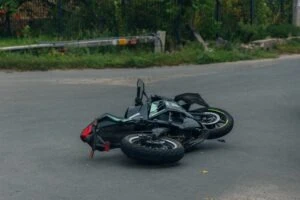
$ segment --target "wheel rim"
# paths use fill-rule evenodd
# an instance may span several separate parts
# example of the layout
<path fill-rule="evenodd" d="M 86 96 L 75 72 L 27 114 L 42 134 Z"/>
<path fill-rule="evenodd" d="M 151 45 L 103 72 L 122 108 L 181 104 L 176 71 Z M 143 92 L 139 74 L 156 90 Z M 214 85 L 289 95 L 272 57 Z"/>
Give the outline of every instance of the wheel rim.
<path fill-rule="evenodd" d="M 228 121 L 226 114 L 220 111 L 212 109 L 208 109 L 208 111 L 207 112 L 199 113 L 195 113 L 195 115 L 193 114 L 196 118 L 196 119 L 200 121 L 202 125 L 204 125 L 206 128 L 211 129 L 222 128 L 227 125 Z M 204 119 L 203 117 L 204 115 Z"/>
<path fill-rule="evenodd" d="M 178 147 L 178 145 L 174 142 L 164 138 L 154 139 L 156 140 L 151 139 L 151 136 L 134 136 L 129 139 L 129 142 L 132 144 L 134 144 L 146 147 L 153 149 L 174 149 Z M 142 137 L 146 137 L 147 138 L 142 138 Z"/>
<path fill-rule="evenodd" d="M 201 123 L 204 125 L 213 125 L 219 122 L 221 119 L 219 115 L 212 112 L 205 112 L 201 114 L 202 116 Z"/>

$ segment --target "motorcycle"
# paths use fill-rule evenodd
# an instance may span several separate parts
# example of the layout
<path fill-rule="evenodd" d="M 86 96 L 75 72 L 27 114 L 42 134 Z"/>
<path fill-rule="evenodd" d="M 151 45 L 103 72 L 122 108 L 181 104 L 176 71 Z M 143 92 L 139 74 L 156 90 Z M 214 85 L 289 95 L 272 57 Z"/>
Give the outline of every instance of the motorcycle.
<path fill-rule="evenodd" d="M 97 118 L 82 131 L 80 137 L 82 141 L 88 144 L 91 148 L 91 152 L 90 156 L 93 157 L 95 151 L 108 151 L 112 149 L 119 148 L 130 158 L 141 161 L 158 164 L 173 163 L 182 159 L 185 153 L 206 140 L 217 139 L 226 135 L 232 130 L 234 123 L 233 117 L 227 112 L 221 109 L 212 107 L 197 93 L 187 93 L 178 95 L 174 98 L 170 98 L 156 95 L 149 97 L 145 91 L 145 84 L 140 78 L 137 82 L 137 95 L 135 99 L 135 105 L 128 107 L 123 118 L 118 117 L 107 113 Z"/>

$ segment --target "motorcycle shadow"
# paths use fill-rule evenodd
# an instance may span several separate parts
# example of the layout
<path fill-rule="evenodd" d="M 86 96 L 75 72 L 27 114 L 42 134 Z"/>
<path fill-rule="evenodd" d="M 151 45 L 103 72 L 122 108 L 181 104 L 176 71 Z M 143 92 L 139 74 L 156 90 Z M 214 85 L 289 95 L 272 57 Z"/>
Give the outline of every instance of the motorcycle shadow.
<path fill-rule="evenodd" d="M 182 167 L 184 166 L 184 162 L 180 161 L 175 163 L 167 164 L 155 164 L 150 162 L 140 161 L 133 160 L 125 157 L 126 158 L 119 163 L 122 165 L 122 166 L 130 168 L 143 169 L 149 170 L 150 169 L 166 169 Z"/>
<path fill-rule="evenodd" d="M 83 159 L 86 161 L 90 162 L 90 164 L 94 166 L 109 167 L 113 165 L 116 165 L 121 166 L 127 168 L 143 169 L 147 170 L 152 169 L 163 169 L 178 168 L 182 168 L 187 164 L 185 161 L 185 157 L 187 160 L 189 156 L 192 156 L 198 154 L 200 155 L 206 153 L 204 154 L 211 153 L 221 151 L 225 149 L 229 149 L 231 147 L 225 143 L 221 143 L 217 141 L 209 141 L 204 143 L 203 143 L 196 146 L 191 150 L 187 151 L 185 156 L 183 159 L 176 163 L 168 164 L 155 164 L 143 161 L 138 161 L 130 159 L 119 150 L 113 150 L 107 153 L 97 153 L 93 159 L 87 158 Z"/>
<path fill-rule="evenodd" d="M 198 155 L 216 152 L 221 151 L 225 149 L 230 149 L 230 146 L 225 143 L 223 143 L 216 141 L 208 141 L 208 142 L 200 144 L 196 146 L 192 149 L 188 151 L 185 152 L 186 155 L 183 159 L 176 163 L 170 164 L 155 164 L 147 162 L 137 161 L 126 158 L 126 155 L 120 162 L 120 164 L 126 167 L 144 169 L 165 169 L 183 167 L 187 165 L 189 165 L 189 156 L 193 156 L 198 154 Z M 185 158 L 186 160 L 188 162 L 185 162 Z"/>
<path fill-rule="evenodd" d="M 155 164 L 147 162 L 133 160 L 129 158 L 125 155 L 119 150 L 116 149 L 111 151 L 107 153 L 96 153 L 93 159 L 87 157 L 83 159 L 84 163 L 89 163 L 89 165 L 96 167 L 111 167 L 112 165 L 116 166 L 120 166 L 125 168 L 146 169 L 146 170 L 153 169 L 167 169 L 175 167 L 179 167 L 185 165 L 183 164 L 185 163 L 181 162 L 170 164 Z"/>
<path fill-rule="evenodd" d="M 208 152 L 221 151 L 219 150 L 229 149 L 230 147 L 225 143 L 221 143 L 217 141 L 210 141 L 200 144 L 185 152 L 187 155 L 188 156 L 190 154 L 195 154 L 200 152 L 201 153 Z"/>

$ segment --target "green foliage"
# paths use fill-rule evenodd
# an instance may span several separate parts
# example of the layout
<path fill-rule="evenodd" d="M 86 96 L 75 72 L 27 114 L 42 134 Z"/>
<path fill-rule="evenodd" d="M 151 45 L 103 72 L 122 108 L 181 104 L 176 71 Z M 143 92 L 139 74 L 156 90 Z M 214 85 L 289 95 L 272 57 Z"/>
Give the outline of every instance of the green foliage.
<path fill-rule="evenodd" d="M 202 35 L 205 40 L 214 40 L 218 34 L 226 40 L 247 42 L 252 40 L 259 39 L 269 36 L 284 37 L 290 34 L 295 35 L 299 34 L 298 30 L 290 25 L 286 25 L 291 22 L 292 1 L 285 1 L 282 8 L 279 0 L 255 0 L 254 11 L 254 20 L 252 25 L 250 25 L 250 4 L 249 0 L 219 0 L 221 7 L 221 17 L 220 21 L 216 21 L 216 0 L 110 0 L 88 0 L 83 1 L 77 0 L 61 0 L 59 5 L 58 1 L 48 0 L 41 1 L 41 4 L 46 7 L 48 15 L 41 19 L 34 18 L 33 21 L 41 21 L 38 23 L 30 23 L 30 30 L 26 26 L 21 29 L 23 35 L 27 37 L 40 34 L 54 36 L 66 39 L 82 39 L 109 36 L 131 35 L 151 33 L 161 29 L 166 30 L 168 34 L 168 41 L 173 44 L 192 39 L 191 33 L 188 27 L 192 27 Z M 0 30 L 10 29 L 8 20 L 13 20 L 14 13 L 20 12 L 19 7 L 32 0 L 0 0 L 0 9 L 5 9 L 8 13 L 9 17 L 5 19 L 0 19 L 5 22 L 0 25 Z M 22 8 L 29 13 L 28 18 L 36 8 Z"/>
<path fill-rule="evenodd" d="M 285 53 L 294 54 L 300 54 L 300 39 L 289 40 L 286 44 L 281 45 L 277 45 L 277 47 L 276 48 L 279 53 L 282 53 L 287 54 Z"/>
<path fill-rule="evenodd" d="M 204 52 L 203 48 L 197 43 L 188 43 L 182 50 L 166 54 L 156 54 L 138 49 L 135 51 L 125 49 L 112 53 L 100 53 L 96 51 L 87 51 L 80 52 L 73 51 L 61 52 L 54 50 L 46 52 L 8 53 L 0 53 L 0 69 L 13 70 L 41 70 L 64 69 L 77 69 L 92 68 L 97 69 L 110 67 L 111 68 L 119 68 L 136 67 L 140 68 L 154 66 L 176 65 L 183 64 L 202 64 L 222 62 L 229 62 L 241 60 L 245 60 L 263 58 L 273 58 L 278 56 L 277 52 L 272 52 L 260 50 L 255 50 L 251 51 L 241 50 L 236 46 L 232 46 L 229 48 L 216 48 L 210 52 Z M 285 48 L 289 50 L 294 49 L 300 49 L 300 42 L 288 45 L 293 45 L 293 47 L 284 46 L 281 50 L 281 46 L 277 47 L 279 52 L 283 52 Z"/>
<path fill-rule="evenodd" d="M 15 0 L 1 0 L 0 3 L 0 9 L 6 10 L 7 13 L 11 15 L 12 14 L 17 11 L 17 10 L 19 6 L 21 1 Z"/>
<path fill-rule="evenodd" d="M 25 38 L 30 38 L 32 35 L 31 29 L 29 25 L 27 25 L 23 28 L 22 32 L 22 36 Z"/>
<path fill-rule="evenodd" d="M 296 27 L 290 24 L 279 24 L 277 25 L 270 25 L 267 29 L 268 34 L 272 37 L 282 37 L 282 38 L 290 36 L 300 36 L 300 28 L 298 27 Z"/>
<path fill-rule="evenodd" d="M 234 34 L 234 38 L 238 40 L 239 41 L 247 43 L 251 41 L 256 40 L 263 39 L 267 37 L 282 38 L 286 38 L 290 36 L 300 36 L 300 28 L 294 26 L 290 24 L 281 24 L 261 25 L 257 25 L 245 24 L 240 22 L 238 25 L 238 29 L 237 30 Z"/>
<path fill-rule="evenodd" d="M 238 29 L 235 34 L 236 35 L 235 39 L 236 38 L 242 42 L 246 43 L 251 41 L 265 38 L 269 35 L 268 34 L 266 30 L 266 26 L 264 25 L 257 25 L 245 24 L 240 22 L 238 25 Z"/>
<path fill-rule="evenodd" d="M 268 7 L 269 1 L 267 0 L 258 0 L 256 1 L 255 2 L 255 23 L 258 24 L 263 25 L 267 25 L 272 23 L 272 18 L 273 14 L 269 6 Z"/>
<path fill-rule="evenodd" d="M 187 8 L 187 13 L 189 13 L 189 15 L 187 15 L 186 21 L 192 20 L 192 22 L 191 22 L 196 29 L 197 30 L 202 34 L 204 38 L 208 39 L 212 39 L 215 38 L 221 27 L 221 23 L 217 22 L 215 19 L 215 2 L 210 0 L 197 0 L 192 2 L 192 8 Z"/>

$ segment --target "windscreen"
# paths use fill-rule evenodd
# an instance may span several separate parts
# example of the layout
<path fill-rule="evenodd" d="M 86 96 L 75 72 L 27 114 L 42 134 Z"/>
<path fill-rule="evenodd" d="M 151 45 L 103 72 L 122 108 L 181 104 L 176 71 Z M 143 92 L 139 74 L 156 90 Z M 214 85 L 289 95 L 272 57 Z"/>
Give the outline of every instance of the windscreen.
<path fill-rule="evenodd" d="M 150 110 L 149 117 L 150 118 L 162 110 L 166 108 L 166 106 L 164 102 L 165 101 L 156 101 L 152 103 L 151 106 Z"/>

